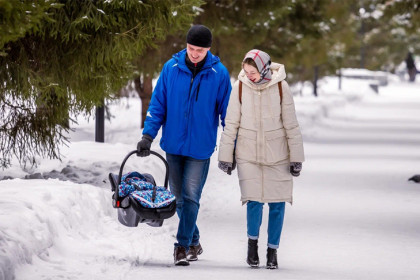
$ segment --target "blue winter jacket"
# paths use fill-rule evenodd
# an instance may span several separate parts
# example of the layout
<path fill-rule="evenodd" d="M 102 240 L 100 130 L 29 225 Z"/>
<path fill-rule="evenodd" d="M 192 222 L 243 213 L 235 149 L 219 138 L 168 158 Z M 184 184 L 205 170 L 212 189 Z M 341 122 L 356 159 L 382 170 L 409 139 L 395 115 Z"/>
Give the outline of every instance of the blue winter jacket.
<path fill-rule="evenodd" d="M 201 70 L 194 78 L 185 61 L 187 53 L 185 49 L 173 55 L 172 59 L 165 63 L 152 96 L 144 126 L 143 134 L 147 134 L 155 138 L 161 126 L 163 130 L 160 145 L 163 150 L 171 154 L 187 156 L 198 159 L 209 159 L 215 149 L 219 116 L 223 127 L 231 89 L 230 77 L 227 70 L 218 57 L 213 55 L 208 51 L 206 60 Z"/>

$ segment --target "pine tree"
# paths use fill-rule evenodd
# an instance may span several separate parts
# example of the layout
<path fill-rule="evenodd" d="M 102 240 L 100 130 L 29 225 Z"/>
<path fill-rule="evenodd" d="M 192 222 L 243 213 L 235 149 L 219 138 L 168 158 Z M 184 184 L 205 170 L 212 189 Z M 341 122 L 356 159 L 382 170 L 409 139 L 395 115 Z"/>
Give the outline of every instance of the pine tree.
<path fill-rule="evenodd" d="M 289 0 L 277 1 L 273 0 L 263 1 L 251 0 L 243 1 L 221 0 L 219 1 L 209 1 L 202 7 L 204 11 L 194 21 L 198 23 L 208 24 L 212 29 L 215 36 L 212 51 L 218 55 L 235 77 L 240 70 L 243 57 L 247 51 L 256 47 L 269 53 L 273 61 L 285 64 L 289 74 L 289 81 L 309 80 L 312 75 L 312 71 L 308 72 L 307 69 L 312 69 L 316 65 L 328 61 L 329 48 L 333 45 L 332 40 L 327 40 L 332 33 L 336 32 L 334 28 L 339 19 L 332 21 L 334 12 L 343 13 L 344 8 L 339 9 L 341 1 L 327 0 L 306 1 L 302 0 Z M 331 7 L 332 3 L 337 10 L 333 11 Z M 342 2 L 341 6 L 346 7 Z"/>
<path fill-rule="evenodd" d="M 194 24 L 204 24 L 212 30 L 213 38 L 211 52 L 220 57 L 222 62 L 228 69 L 234 78 L 241 69 L 241 62 L 246 52 L 254 48 L 259 48 L 268 52 L 274 61 L 286 64 L 289 75 L 289 81 L 304 81 L 312 78 L 314 65 L 325 63 L 331 60 L 329 48 L 338 43 L 332 40 L 324 40 L 328 38 L 332 38 L 331 33 L 337 34 L 346 29 L 341 25 L 343 16 L 348 5 L 344 5 L 337 0 L 319 0 L 315 1 L 295 0 L 285 0 L 281 1 L 273 0 L 262 1 L 254 0 L 237 1 L 233 0 L 220 0 L 216 1 L 205 1 L 204 5 L 196 9 L 197 15 L 194 20 Z M 137 66 L 143 78 L 139 76 L 135 79 L 137 89 L 142 99 L 142 119 L 144 120 L 152 90 L 151 85 L 151 78 L 156 76 L 159 72 L 163 63 L 169 59 L 171 55 L 185 47 L 185 29 L 180 32 L 169 36 L 158 48 L 149 51 L 137 60 Z M 343 39 L 349 35 L 342 35 Z M 152 59 L 156 63 L 149 63 Z M 156 64 L 160 67 L 153 68 Z M 336 63 L 337 58 L 332 61 Z M 329 65 L 328 69 L 333 67 Z M 316 45 L 320 46 L 315 49 Z"/>
<path fill-rule="evenodd" d="M 301 31 L 297 30 L 291 33 L 298 38 L 295 45 L 283 54 L 283 58 L 289 68 L 289 77 L 291 81 L 311 81 L 314 77 L 314 71 L 318 71 L 319 77 L 335 73 L 338 68 L 342 67 L 344 57 L 346 48 L 353 46 L 355 43 L 353 37 L 355 30 L 355 24 L 350 15 L 350 7 L 354 1 L 349 1 L 330 0 L 326 1 L 320 1 L 314 5 L 307 3 L 301 3 L 308 6 L 304 9 L 308 12 L 312 14 L 312 20 L 308 24 L 314 27 Z M 294 18 L 296 19 L 299 14 L 295 14 Z M 281 51 L 280 47 L 277 51 Z M 301 11 L 301 8 L 296 9 Z"/>
<path fill-rule="evenodd" d="M 230 72 L 232 77 L 236 77 L 241 68 L 241 62 L 246 52 L 254 48 L 265 50 L 270 54 L 273 61 L 285 64 L 289 82 L 310 81 L 314 79 L 314 68 L 319 69 L 319 78 L 325 75 L 334 74 L 342 67 L 361 67 L 361 53 L 364 53 L 364 66 L 372 70 L 389 69 L 406 54 L 406 45 L 418 45 L 419 5 L 415 0 L 400 1 L 378 0 L 318 0 L 314 1 L 298 0 L 269 0 L 265 1 L 253 0 L 238 1 L 234 0 L 221 0 L 213 1 L 207 0 L 203 6 L 196 8 L 197 14 L 194 20 L 194 24 L 204 24 L 212 30 L 213 36 L 212 53 L 218 56 Z M 143 110 L 143 120 L 151 94 L 151 78 L 158 74 L 163 64 L 174 53 L 185 47 L 185 30 L 172 34 L 156 48 L 137 60 L 137 66 L 142 77 L 137 79 L 138 91 L 142 92 Z M 363 18 L 360 13 L 363 6 L 365 10 Z M 364 25 L 364 32 L 362 32 L 362 21 Z M 159 67 L 151 69 L 150 65 Z M 402 28 L 405 32 L 398 32 Z M 378 18 L 382 12 L 383 16 Z"/>
<path fill-rule="evenodd" d="M 376 49 L 382 50 L 375 57 L 372 67 L 393 71 L 398 64 L 404 59 L 408 51 L 418 54 L 420 53 L 420 2 L 412 0 L 400 1 L 385 1 L 381 0 L 376 6 L 380 9 L 383 14 L 378 20 L 380 23 L 380 28 L 373 33 L 370 40 Z"/>
<path fill-rule="evenodd" d="M 69 117 L 81 114 L 90 115 L 94 106 L 100 105 L 104 98 L 111 98 L 132 76 L 134 71 L 133 60 L 146 49 L 165 37 L 169 30 L 184 25 L 189 22 L 194 14 L 193 7 L 199 2 L 195 0 L 161 1 L 157 0 L 141 1 L 134 0 L 114 1 L 108 0 L 96 1 L 84 0 L 78 1 L 64 0 L 12 1 L 0 0 L 0 158 L 0 166 L 7 167 L 14 154 L 22 164 L 34 164 L 37 156 L 60 158 L 59 146 L 68 142 L 67 133 L 73 120 Z"/>
<path fill-rule="evenodd" d="M 405 57 L 409 48 L 412 48 L 416 52 L 420 52 L 420 45 L 418 39 L 420 35 L 420 4 L 415 0 L 399 1 L 375 0 L 355 1 L 351 8 L 350 17 L 357 28 L 353 33 L 353 39 L 356 43 L 347 45 L 345 52 L 344 64 L 348 67 L 363 67 L 372 70 L 380 70 L 393 71 L 395 68 Z"/>

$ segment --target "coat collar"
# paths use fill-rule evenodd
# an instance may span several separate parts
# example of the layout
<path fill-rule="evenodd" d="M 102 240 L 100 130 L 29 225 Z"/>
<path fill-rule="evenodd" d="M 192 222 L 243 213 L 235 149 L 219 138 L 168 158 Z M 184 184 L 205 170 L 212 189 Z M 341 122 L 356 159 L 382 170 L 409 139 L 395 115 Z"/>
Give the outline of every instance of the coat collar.
<path fill-rule="evenodd" d="M 173 55 L 173 59 L 175 59 L 179 68 L 188 73 L 191 73 L 185 61 L 187 53 L 186 49 L 184 49 L 179 52 Z M 220 60 L 218 56 L 213 55 L 209 50 L 207 53 L 206 60 L 200 72 L 206 71 L 207 70 L 212 69 L 213 65 L 217 64 Z"/>

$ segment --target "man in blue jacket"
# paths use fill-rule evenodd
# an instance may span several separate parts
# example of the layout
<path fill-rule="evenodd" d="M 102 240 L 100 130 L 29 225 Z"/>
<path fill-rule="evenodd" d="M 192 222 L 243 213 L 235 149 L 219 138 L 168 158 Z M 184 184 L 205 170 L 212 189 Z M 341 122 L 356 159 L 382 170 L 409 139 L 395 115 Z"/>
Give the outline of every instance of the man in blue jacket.
<path fill-rule="evenodd" d="M 153 93 L 145 121 L 142 140 L 137 144 L 138 156 L 148 156 L 150 152 L 150 146 L 162 125 L 162 135 L 159 146 L 165 151 L 169 169 L 169 182 L 171 191 L 176 197 L 179 222 L 174 252 L 174 265 L 189 265 L 189 261 L 196 261 L 203 250 L 199 241 L 199 231 L 196 224 L 200 203 L 201 194 L 208 174 L 210 158 L 216 147 L 217 130 L 219 123 L 219 116 L 223 127 L 231 88 L 229 73 L 218 57 L 213 55 L 210 50 L 212 39 L 211 31 L 203 25 L 193 25 L 187 33 L 187 48 L 173 55 L 172 59 L 165 63 Z"/>

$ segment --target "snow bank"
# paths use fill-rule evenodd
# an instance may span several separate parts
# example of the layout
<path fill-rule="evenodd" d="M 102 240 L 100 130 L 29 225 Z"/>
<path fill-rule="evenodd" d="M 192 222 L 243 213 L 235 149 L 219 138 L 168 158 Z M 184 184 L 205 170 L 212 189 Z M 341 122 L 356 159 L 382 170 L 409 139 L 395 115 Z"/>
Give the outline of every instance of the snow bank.
<path fill-rule="evenodd" d="M 0 279 L 13 279 L 15 266 L 21 264 L 32 264 L 34 255 L 43 260 L 48 259 L 51 247 L 61 242 L 73 242 L 70 240 L 80 238 L 88 241 L 101 233 L 103 225 L 98 223 L 98 219 L 104 220 L 113 218 L 114 214 L 109 207 L 111 204 L 110 193 L 90 185 L 78 184 L 56 180 L 29 180 L 14 179 L 0 182 L 1 195 L 0 200 L 1 209 L 0 228 L 0 275 Z"/>

